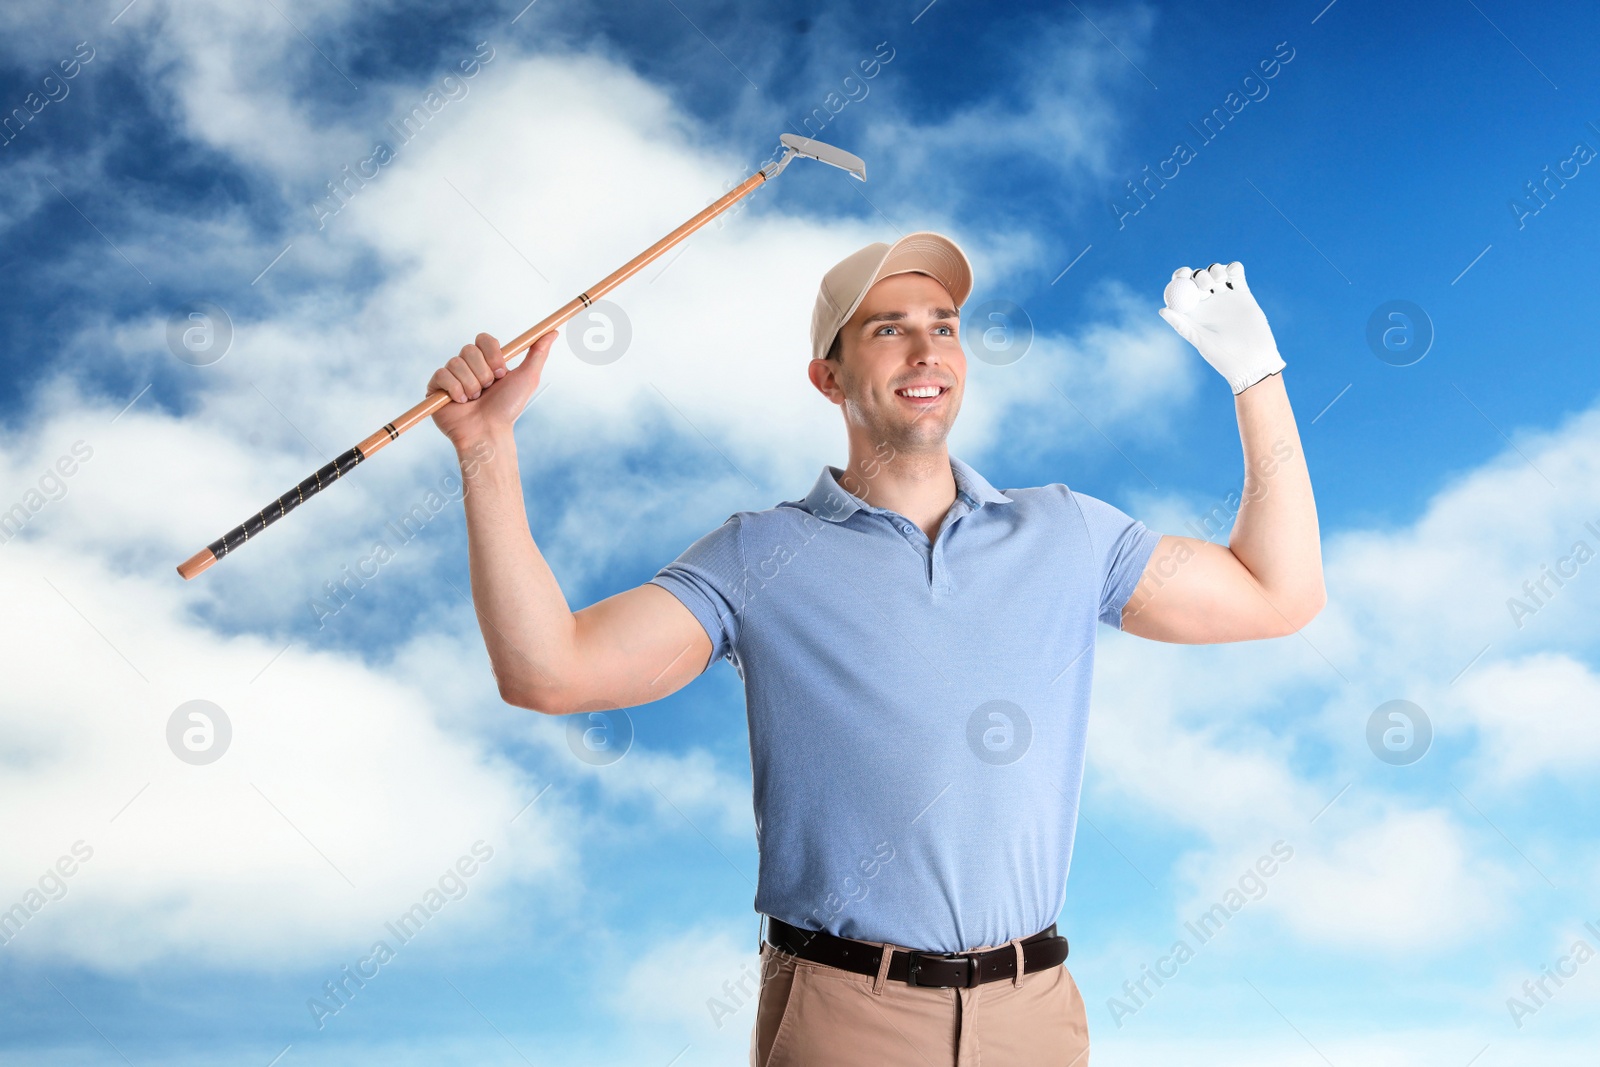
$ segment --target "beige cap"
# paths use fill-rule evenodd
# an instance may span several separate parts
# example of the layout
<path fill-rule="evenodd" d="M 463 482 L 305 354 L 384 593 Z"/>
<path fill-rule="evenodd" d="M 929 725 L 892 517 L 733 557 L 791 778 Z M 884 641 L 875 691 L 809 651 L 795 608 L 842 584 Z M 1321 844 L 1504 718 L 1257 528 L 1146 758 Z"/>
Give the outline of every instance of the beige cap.
<path fill-rule="evenodd" d="M 921 231 L 903 237 L 892 244 L 877 242 L 863 248 L 836 264 L 823 277 L 814 309 L 811 332 L 814 359 L 824 359 L 837 333 L 856 311 L 871 286 L 883 278 L 900 273 L 920 272 L 931 276 L 946 288 L 958 310 L 970 294 L 973 282 L 971 267 L 964 253 L 953 241 L 937 233 Z"/>

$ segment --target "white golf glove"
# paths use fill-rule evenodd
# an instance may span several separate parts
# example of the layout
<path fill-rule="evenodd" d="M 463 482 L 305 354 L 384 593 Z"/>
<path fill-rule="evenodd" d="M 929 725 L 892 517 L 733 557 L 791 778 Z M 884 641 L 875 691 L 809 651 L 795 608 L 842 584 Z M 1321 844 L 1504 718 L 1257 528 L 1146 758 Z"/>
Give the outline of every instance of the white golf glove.
<path fill-rule="evenodd" d="M 1285 367 L 1266 318 L 1247 285 L 1243 265 L 1236 261 L 1225 266 L 1216 263 L 1201 271 L 1183 267 L 1175 271 L 1164 292 L 1165 306 L 1158 313 L 1214 367 L 1228 382 L 1235 395 Z"/>

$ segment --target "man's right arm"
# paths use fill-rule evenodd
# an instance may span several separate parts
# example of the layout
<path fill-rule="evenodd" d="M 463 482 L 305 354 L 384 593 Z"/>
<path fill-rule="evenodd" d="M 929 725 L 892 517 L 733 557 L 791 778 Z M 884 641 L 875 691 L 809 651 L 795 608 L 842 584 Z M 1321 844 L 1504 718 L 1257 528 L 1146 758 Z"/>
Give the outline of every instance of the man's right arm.
<path fill-rule="evenodd" d="M 462 467 L 472 598 L 500 694 L 508 703 L 550 714 L 633 706 L 662 698 L 685 685 L 706 668 L 713 646 L 697 617 L 672 594 L 659 586 L 643 585 L 615 595 L 576 613 L 571 611 L 553 573 L 532 538 L 522 490 L 512 425 L 534 392 L 555 334 L 541 336 L 518 367 L 508 370 L 496 339 L 484 333 L 435 373 L 427 388 L 448 390 L 453 402 L 434 414 L 434 421 L 455 447 Z"/>

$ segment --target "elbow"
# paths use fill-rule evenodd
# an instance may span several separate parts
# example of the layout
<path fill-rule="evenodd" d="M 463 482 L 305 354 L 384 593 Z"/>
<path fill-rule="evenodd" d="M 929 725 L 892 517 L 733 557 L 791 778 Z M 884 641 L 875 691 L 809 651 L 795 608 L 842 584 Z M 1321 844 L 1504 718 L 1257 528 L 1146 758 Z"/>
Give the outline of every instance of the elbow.
<path fill-rule="evenodd" d="M 1281 630 L 1271 636 L 1287 636 L 1298 632 L 1315 619 L 1326 605 L 1327 597 L 1325 585 L 1319 580 L 1315 586 L 1286 603 L 1280 612 L 1282 625 Z"/>
<path fill-rule="evenodd" d="M 1306 596 L 1303 609 L 1303 619 L 1297 629 L 1309 624 L 1326 606 L 1328 598 L 1325 584 L 1319 573 L 1318 578 L 1314 586 Z"/>
<path fill-rule="evenodd" d="M 541 715 L 556 716 L 568 714 L 567 710 L 552 701 L 537 697 L 518 696 L 514 698 L 502 694 L 502 698 L 510 705 L 532 711 Z"/>
<path fill-rule="evenodd" d="M 508 705 L 549 715 L 565 715 L 575 710 L 572 698 L 577 694 L 570 678 L 564 673 L 556 674 L 547 668 L 542 668 L 513 648 L 502 654 L 496 649 L 490 649 L 490 671 L 495 680 L 500 698 Z"/>
<path fill-rule="evenodd" d="M 521 689 L 502 678 L 497 678 L 499 695 L 502 701 L 510 706 L 532 710 L 538 710 L 535 706 L 535 702 Z"/>
<path fill-rule="evenodd" d="M 497 679 L 500 698 L 508 705 L 552 716 L 568 714 L 568 710 L 548 690 L 542 691 L 523 686 L 514 679 Z"/>

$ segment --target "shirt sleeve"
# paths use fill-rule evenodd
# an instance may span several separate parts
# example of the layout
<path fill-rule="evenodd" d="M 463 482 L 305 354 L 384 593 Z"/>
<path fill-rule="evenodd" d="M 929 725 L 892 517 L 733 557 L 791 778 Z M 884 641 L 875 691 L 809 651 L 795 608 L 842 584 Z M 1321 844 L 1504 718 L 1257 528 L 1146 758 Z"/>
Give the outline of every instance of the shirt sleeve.
<path fill-rule="evenodd" d="M 739 515 L 735 514 L 718 527 L 691 544 L 676 560 L 662 568 L 647 584 L 658 585 L 674 595 L 693 613 L 709 637 L 713 650 L 706 667 L 720 659 L 731 657 L 738 639 L 739 619 L 744 600 L 745 572 Z"/>
<path fill-rule="evenodd" d="M 1104 623 L 1120 630 L 1122 610 L 1134 591 L 1161 536 L 1111 504 L 1089 495 L 1073 492 L 1072 496 L 1087 527 L 1091 548 L 1098 566 L 1101 579 L 1101 594 L 1098 617 Z"/>

